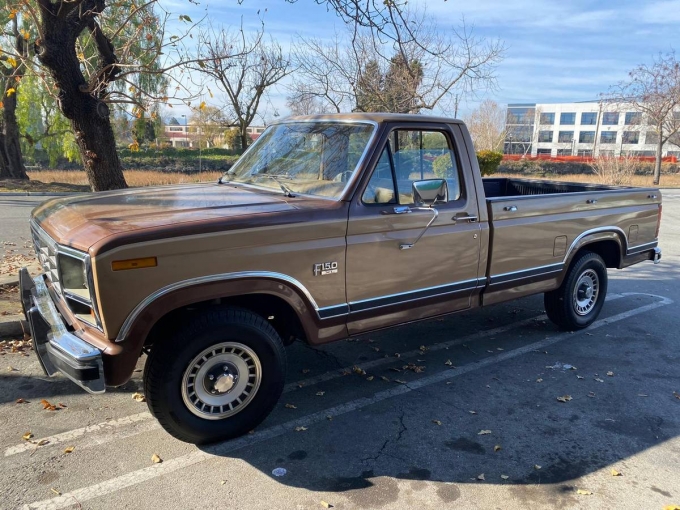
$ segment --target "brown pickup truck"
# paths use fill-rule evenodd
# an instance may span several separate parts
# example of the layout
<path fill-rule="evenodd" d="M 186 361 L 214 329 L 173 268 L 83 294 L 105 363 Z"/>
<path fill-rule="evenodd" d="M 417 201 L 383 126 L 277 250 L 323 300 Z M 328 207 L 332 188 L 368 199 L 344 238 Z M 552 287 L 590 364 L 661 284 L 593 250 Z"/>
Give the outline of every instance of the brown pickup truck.
<path fill-rule="evenodd" d="M 587 327 L 600 314 L 607 290 L 607 270 L 661 258 L 658 240 L 661 210 L 660 190 L 499 178 L 481 178 L 471 138 L 462 122 L 445 118 L 391 114 L 350 114 L 291 118 L 271 125 L 217 183 L 125 190 L 51 200 L 33 210 L 30 226 L 37 254 L 45 273 L 34 279 L 21 270 L 22 300 L 40 362 L 48 375 L 60 372 L 94 394 L 128 381 L 142 352 L 147 354 L 143 385 L 150 410 L 168 432 L 183 441 L 202 443 L 237 436 L 254 428 L 271 412 L 282 392 L 286 369 L 285 345 L 297 340 L 317 345 L 384 328 L 544 292 L 547 316 L 560 327 L 571 330 Z"/>

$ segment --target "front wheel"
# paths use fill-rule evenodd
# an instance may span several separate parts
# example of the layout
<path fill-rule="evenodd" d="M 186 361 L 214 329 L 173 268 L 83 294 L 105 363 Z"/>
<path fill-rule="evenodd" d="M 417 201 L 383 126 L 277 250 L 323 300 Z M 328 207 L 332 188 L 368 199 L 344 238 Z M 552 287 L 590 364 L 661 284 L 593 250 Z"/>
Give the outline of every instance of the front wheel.
<path fill-rule="evenodd" d="M 606 263 L 597 253 L 586 252 L 573 262 L 561 286 L 556 290 L 545 293 L 544 298 L 545 309 L 549 319 L 561 328 L 570 331 L 586 328 L 596 320 L 601 310 L 605 300 L 608 284 Z"/>
<path fill-rule="evenodd" d="M 246 433 L 262 422 L 273 409 L 283 390 L 286 366 L 285 350 L 278 334 L 265 319 L 249 311 L 240 309 L 213 309 L 204 312 L 194 318 L 165 341 L 156 342 L 145 367 L 144 384 L 149 409 L 168 433 L 183 441 L 200 444 L 233 438 Z"/>

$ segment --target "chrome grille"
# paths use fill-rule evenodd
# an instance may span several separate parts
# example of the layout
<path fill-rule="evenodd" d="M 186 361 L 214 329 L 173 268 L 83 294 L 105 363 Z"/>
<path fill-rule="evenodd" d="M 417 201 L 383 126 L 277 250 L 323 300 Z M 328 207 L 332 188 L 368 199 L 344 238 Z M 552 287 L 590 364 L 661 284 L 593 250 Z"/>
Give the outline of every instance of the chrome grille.
<path fill-rule="evenodd" d="M 37 257 L 47 277 L 50 281 L 54 289 L 60 294 L 63 292 L 60 284 L 57 262 L 57 250 L 56 243 L 43 232 L 38 231 L 34 226 L 31 231 Z"/>

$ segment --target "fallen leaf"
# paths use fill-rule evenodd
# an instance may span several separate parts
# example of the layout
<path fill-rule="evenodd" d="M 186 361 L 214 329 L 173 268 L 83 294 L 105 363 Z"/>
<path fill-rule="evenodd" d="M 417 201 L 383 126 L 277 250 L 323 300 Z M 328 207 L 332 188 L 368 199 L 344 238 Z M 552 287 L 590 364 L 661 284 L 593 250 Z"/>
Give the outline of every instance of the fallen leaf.
<path fill-rule="evenodd" d="M 57 410 L 57 407 L 45 399 L 43 399 L 39 402 L 42 404 L 43 404 L 43 408 L 44 410 L 53 411 Z"/>
<path fill-rule="evenodd" d="M 14 371 L 18 371 L 18 370 L 11 366 L 8 366 L 8 371 L 12 372 Z"/>
<path fill-rule="evenodd" d="M 585 379 L 585 377 L 583 376 L 577 375 L 577 377 L 576 375 L 577 379 Z"/>
<path fill-rule="evenodd" d="M 327 508 L 333 508 L 333 505 L 323 500 L 320 502 L 322 507 Z"/>
<path fill-rule="evenodd" d="M 587 396 L 591 398 L 594 398 L 596 394 L 595 393 L 591 391 Z"/>
<path fill-rule="evenodd" d="M 326 418 L 328 421 L 332 421 L 333 419 L 334 418 L 330 415 L 327 415 Z"/>
<path fill-rule="evenodd" d="M 422 345 L 419 348 L 419 349 L 421 352 L 422 353 L 427 352 L 425 351 L 429 350 L 426 346 Z"/>
<path fill-rule="evenodd" d="M 593 493 L 594 492 L 587 490 L 583 489 L 579 489 L 575 492 L 580 495 L 592 495 Z"/>
<path fill-rule="evenodd" d="M 540 465 L 536 464 L 535 466 L 534 464 L 534 468 L 535 470 L 539 470 L 543 467 Z"/>
<path fill-rule="evenodd" d="M 565 396 L 557 397 L 558 402 L 559 401 L 565 403 L 572 400 L 572 397 L 569 395 L 563 395 Z"/>
<path fill-rule="evenodd" d="M 638 394 L 638 397 L 648 397 L 648 395 L 646 394 Z"/>
<path fill-rule="evenodd" d="M 385 376 L 381 376 L 381 379 L 384 381 L 388 382 L 391 380 Z"/>
<path fill-rule="evenodd" d="M 374 379 L 374 376 L 368 376 L 366 379 L 366 380 L 371 381 Z"/>
<path fill-rule="evenodd" d="M 675 398 L 680 400 L 680 394 L 675 391 L 673 391 L 673 396 L 674 394 Z"/>
<path fill-rule="evenodd" d="M 611 377 L 615 375 L 614 374 L 612 371 L 608 371 L 606 374 L 606 375 Z"/>
<path fill-rule="evenodd" d="M 33 436 L 32 432 L 28 431 L 23 434 L 22 439 L 27 440 L 27 441 L 34 437 Z"/>
<path fill-rule="evenodd" d="M 74 446 L 70 446 L 64 449 L 64 453 L 68 454 L 73 452 L 75 448 Z"/>
<path fill-rule="evenodd" d="M 53 493 L 57 495 L 61 495 L 61 492 L 54 488 L 50 488 L 50 489 Z"/>
<path fill-rule="evenodd" d="M 680 505 L 667 505 L 663 507 L 663 510 L 680 510 Z"/>
<path fill-rule="evenodd" d="M 60 402 L 59 401 L 58 406 L 61 408 L 67 408 L 67 405 L 64 404 Z"/>
<path fill-rule="evenodd" d="M 448 359 L 444 364 L 447 366 L 451 366 L 453 365 L 450 359 Z"/>
<path fill-rule="evenodd" d="M 497 347 L 496 350 L 499 351 L 504 351 L 504 349 L 500 347 Z"/>
<path fill-rule="evenodd" d="M 43 446 L 47 444 L 49 444 L 50 441 L 46 439 L 41 439 L 37 444 L 37 446 Z"/>
<path fill-rule="evenodd" d="M 395 379 L 394 382 L 396 382 L 400 384 L 406 384 L 406 381 L 401 380 L 397 379 Z"/>
<path fill-rule="evenodd" d="M 472 410 L 470 410 L 469 413 L 473 415 L 476 415 L 477 413 L 476 411 Z"/>
<path fill-rule="evenodd" d="M 437 424 L 435 425 L 441 426 L 442 424 L 443 423 L 439 420 L 432 420 L 432 423 Z"/>
<path fill-rule="evenodd" d="M 227 481 L 228 480 L 223 480 L 219 483 L 221 483 L 221 485 L 225 485 Z"/>
<path fill-rule="evenodd" d="M 509 476 L 507 475 L 502 474 L 501 476 L 500 474 L 501 479 L 505 480 L 509 479 Z"/>
<path fill-rule="evenodd" d="M 611 469 L 611 475 L 616 477 L 618 476 L 622 476 L 622 474 L 616 470 L 615 469 Z"/>
<path fill-rule="evenodd" d="M 21 404 L 28 403 L 25 399 L 21 398 L 18 398 L 16 401 L 17 404 Z"/>
<path fill-rule="evenodd" d="M 292 409 L 296 409 L 298 408 L 294 405 L 289 403 L 286 403 L 285 406 L 285 408 Z"/>
<path fill-rule="evenodd" d="M 390 370 L 396 372 L 401 372 L 401 369 L 395 367 L 391 367 Z"/>
<path fill-rule="evenodd" d="M 600 378 L 595 378 L 595 381 L 602 383 L 605 381 Z"/>
<path fill-rule="evenodd" d="M 357 374 L 360 375 L 366 375 L 366 371 L 357 366 L 353 366 L 352 371 Z"/>
<path fill-rule="evenodd" d="M 485 481 L 485 477 L 484 473 L 481 473 L 481 474 L 477 476 L 477 480 Z"/>
<path fill-rule="evenodd" d="M 543 382 L 543 379 L 541 378 L 539 378 L 535 380 L 537 381 L 535 382 L 539 383 Z"/>
<path fill-rule="evenodd" d="M 158 455 L 154 453 L 151 458 L 151 461 L 156 464 L 161 463 L 163 462 L 159 455 Z"/>
<path fill-rule="evenodd" d="M 446 384 L 449 385 L 454 383 L 451 381 L 447 381 Z"/>
<path fill-rule="evenodd" d="M 396 358 L 400 358 L 401 354 L 400 356 L 400 353 L 395 353 L 394 355 Z"/>
<path fill-rule="evenodd" d="M 325 391 L 318 391 L 316 394 L 316 396 L 323 396 L 325 393 Z"/>
<path fill-rule="evenodd" d="M 490 430 L 480 430 L 478 433 L 478 435 L 488 435 L 492 433 L 492 431 Z"/>
<path fill-rule="evenodd" d="M 495 445 L 494 448 L 494 452 L 500 451 L 503 448 L 499 445 Z"/>
<path fill-rule="evenodd" d="M 132 395 L 132 399 L 138 402 L 146 402 L 146 398 L 143 394 L 139 393 L 135 393 Z"/>
<path fill-rule="evenodd" d="M 310 372 L 310 369 L 303 369 L 300 371 L 304 374 L 306 374 Z"/>
<path fill-rule="evenodd" d="M 298 426 L 297 428 L 296 426 L 294 430 L 297 432 L 300 432 L 308 430 L 308 427 L 302 426 Z"/>

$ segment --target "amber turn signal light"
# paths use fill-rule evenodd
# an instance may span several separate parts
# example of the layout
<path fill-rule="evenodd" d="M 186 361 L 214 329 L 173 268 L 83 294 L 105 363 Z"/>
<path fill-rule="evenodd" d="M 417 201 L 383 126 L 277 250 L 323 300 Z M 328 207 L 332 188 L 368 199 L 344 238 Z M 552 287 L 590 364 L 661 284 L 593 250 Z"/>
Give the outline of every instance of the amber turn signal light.
<path fill-rule="evenodd" d="M 157 257 L 145 257 L 147 258 L 127 259 L 129 260 L 113 261 L 112 264 L 112 270 L 117 271 L 135 269 L 142 268 L 157 267 Z"/>

